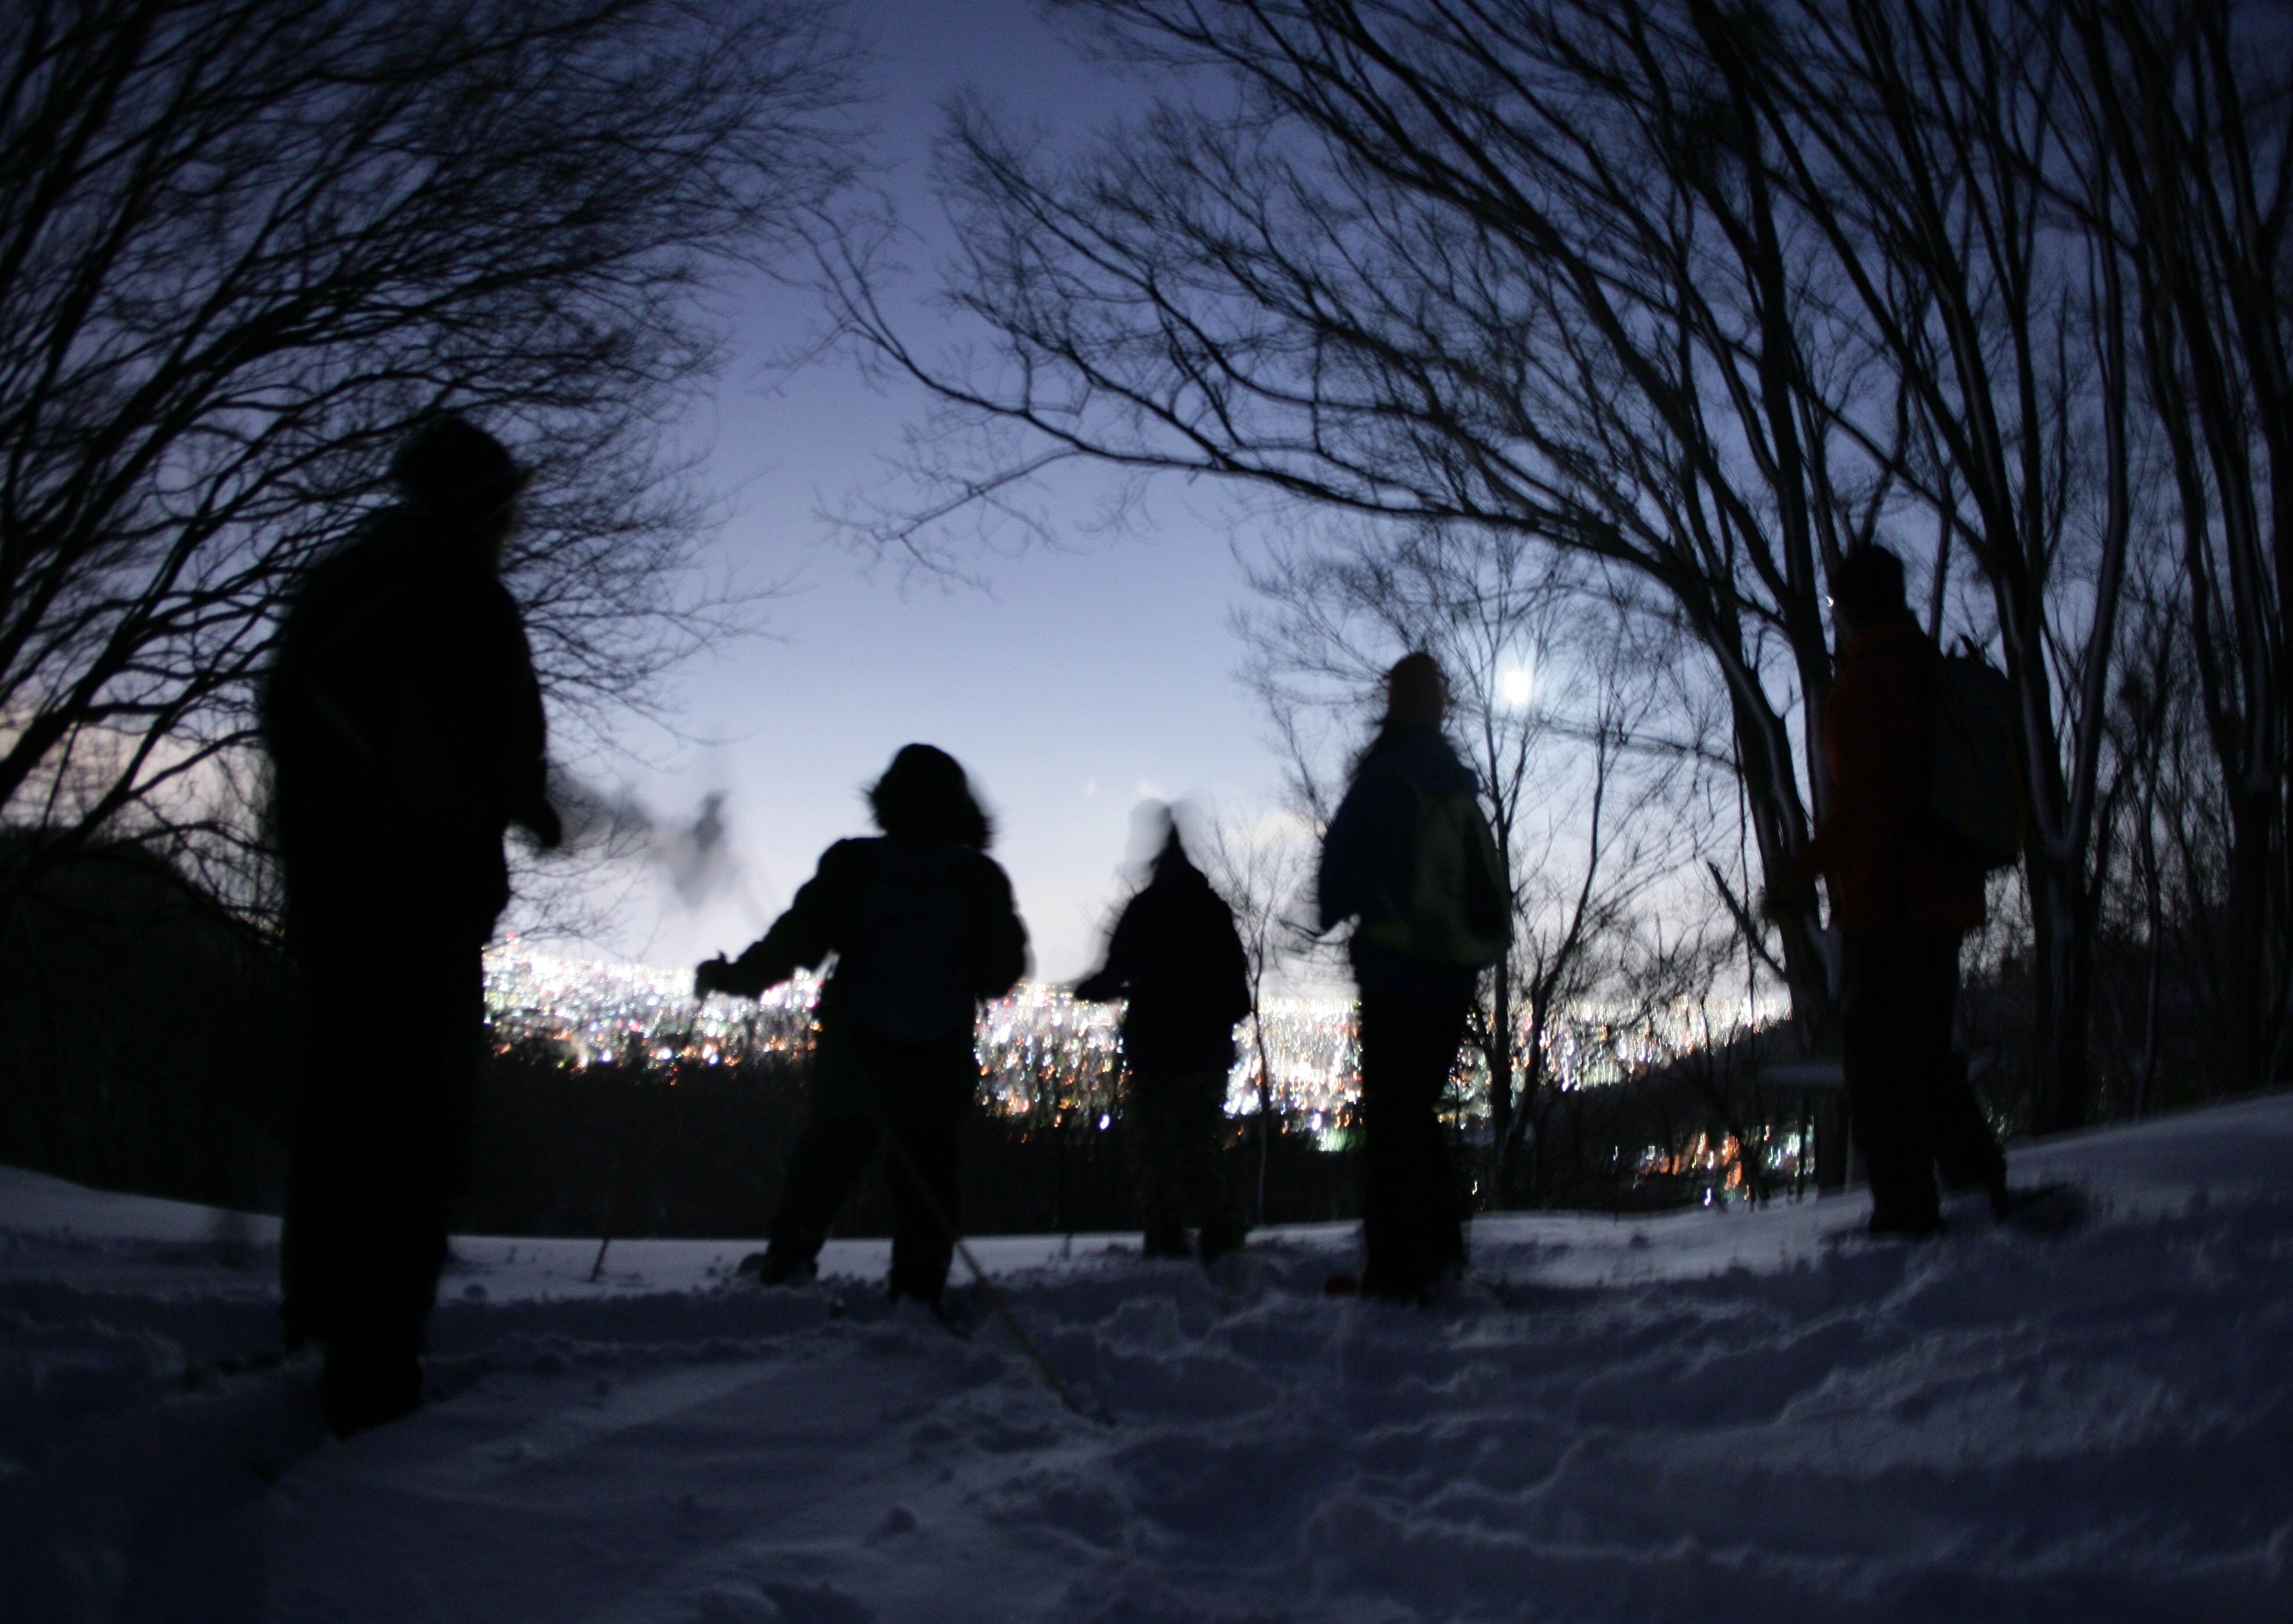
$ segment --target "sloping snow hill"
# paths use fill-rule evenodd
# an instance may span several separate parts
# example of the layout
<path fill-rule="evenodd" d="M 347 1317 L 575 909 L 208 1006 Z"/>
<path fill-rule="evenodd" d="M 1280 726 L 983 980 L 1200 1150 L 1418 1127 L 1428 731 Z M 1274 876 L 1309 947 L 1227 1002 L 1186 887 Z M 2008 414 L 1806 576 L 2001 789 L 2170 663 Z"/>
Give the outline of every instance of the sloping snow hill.
<path fill-rule="evenodd" d="M 272 1337 L 271 1224 L 0 1172 L 0 1610 L 8 1619 L 728 1621 L 1641 1620 L 2257 1620 L 2293 1618 L 2293 1104 L 2281 1096 L 2022 1150 L 2016 1177 L 2076 1180 L 2093 1201 L 2084 1227 L 2052 1240 L 1998 1228 L 1964 1205 L 1949 1239 L 1918 1248 L 1860 1239 L 1861 1199 L 1632 1221 L 1524 1216 L 1476 1224 L 1477 1289 L 1430 1313 L 1328 1297 L 1322 1283 L 1353 1248 L 1337 1227 L 1263 1235 L 1224 1280 L 1096 1238 L 979 1242 L 1024 1329 L 1098 1421 L 1068 1413 L 999 1321 L 964 1339 L 876 1299 L 881 1243 L 834 1244 L 826 1289 L 764 1292 L 727 1283 L 739 1243 L 624 1243 L 593 1287 L 589 1243 L 462 1240 L 434 1329 L 436 1401 L 410 1420 L 340 1445 L 315 1435 L 306 1366 L 231 1371 Z"/>

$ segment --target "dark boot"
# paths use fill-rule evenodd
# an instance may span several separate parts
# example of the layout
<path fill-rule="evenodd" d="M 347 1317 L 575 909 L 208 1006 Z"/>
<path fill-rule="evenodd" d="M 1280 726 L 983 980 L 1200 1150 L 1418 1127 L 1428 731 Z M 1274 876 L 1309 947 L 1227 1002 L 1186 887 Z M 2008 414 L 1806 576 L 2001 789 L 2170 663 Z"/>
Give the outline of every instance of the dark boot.
<path fill-rule="evenodd" d="M 329 1347 L 321 1381 L 321 1405 L 327 1426 L 339 1440 L 395 1421 L 420 1408 L 423 1394 L 423 1378 L 418 1356 L 411 1353 L 388 1354 L 365 1349 Z"/>
<path fill-rule="evenodd" d="M 806 1253 L 800 1248 L 775 1241 L 769 1243 L 765 1251 L 746 1256 L 735 1269 L 735 1278 L 750 1281 L 761 1287 L 773 1287 L 789 1283 L 801 1283 L 817 1278 L 817 1256 Z"/>
<path fill-rule="evenodd" d="M 1240 1248 L 1247 1233 L 1247 1226 L 1237 1220 L 1228 1217 L 1205 1222 L 1199 1233 L 1199 1254 L 1204 1267 L 1211 1266 L 1223 1257 Z"/>
<path fill-rule="evenodd" d="M 1875 1206 L 1867 1227 L 1868 1232 L 1876 1237 L 1920 1240 L 1934 1238 L 1944 1234 L 1946 1227 L 1939 1214 L 1932 1211 L 1895 1212 Z"/>
<path fill-rule="evenodd" d="M 903 1300 L 915 1300 L 944 1318 L 944 1306 L 948 1301 L 944 1271 L 931 1273 L 912 1269 L 903 1270 L 895 1265 L 887 1281 L 887 1300 L 895 1304 Z"/>
<path fill-rule="evenodd" d="M 1148 1258 L 1183 1259 L 1193 1255 L 1184 1228 L 1175 1224 L 1158 1224 L 1148 1225 L 1142 1237 L 1142 1255 Z"/>

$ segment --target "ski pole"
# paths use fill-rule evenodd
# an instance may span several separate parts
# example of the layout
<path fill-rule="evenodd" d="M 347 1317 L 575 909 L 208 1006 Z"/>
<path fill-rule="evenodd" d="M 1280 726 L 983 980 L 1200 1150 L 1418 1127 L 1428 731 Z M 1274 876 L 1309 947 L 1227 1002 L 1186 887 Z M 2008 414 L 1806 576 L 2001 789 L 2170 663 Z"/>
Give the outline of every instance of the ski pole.
<path fill-rule="evenodd" d="M 618 1220 L 625 1216 L 634 1194 L 634 1185 L 638 1165 L 644 1159 L 674 1086 L 676 1061 L 672 1059 L 670 1079 L 660 1088 L 643 1119 L 636 1140 L 624 1159 L 615 1200 L 609 1208 L 588 1282 L 596 1283 L 599 1280 Z M 679 1048 L 690 1044 L 693 1030 L 689 1024 Z"/>
<path fill-rule="evenodd" d="M 1086 1410 L 1031 1338 L 926 1181 L 908 1145 L 892 1130 L 885 1108 L 873 1089 L 863 1083 L 860 1087 L 890 1151 L 898 1159 L 928 1212 L 952 1243 L 994 1313 L 1006 1324 L 1023 1353 L 1029 1358 L 1061 1403 L 1076 1417 L 1098 1424 L 1108 1424 L 1108 1416 Z"/>

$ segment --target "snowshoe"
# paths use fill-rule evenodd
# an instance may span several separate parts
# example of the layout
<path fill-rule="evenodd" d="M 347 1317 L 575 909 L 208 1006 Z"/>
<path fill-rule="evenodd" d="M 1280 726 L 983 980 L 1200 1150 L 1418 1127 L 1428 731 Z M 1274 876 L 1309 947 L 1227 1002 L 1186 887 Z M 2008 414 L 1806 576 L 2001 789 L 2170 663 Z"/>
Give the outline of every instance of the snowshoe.
<path fill-rule="evenodd" d="M 968 1340 L 980 1321 L 980 1314 L 966 1295 L 953 1289 L 943 1289 L 935 1296 L 927 1297 L 922 1292 L 894 1286 L 887 1290 L 887 1298 L 895 1316 L 915 1315 L 928 1319 L 959 1339 Z"/>
<path fill-rule="evenodd" d="M 937 1301 L 928 1305 L 942 1327 L 960 1339 L 968 1339 L 978 1327 L 981 1315 L 966 1297 L 951 1290 L 943 1292 Z"/>
<path fill-rule="evenodd" d="M 1869 1238 L 1916 1242 L 1941 1238 L 1949 1232 L 1948 1226 L 1939 1214 L 1922 1214 L 1909 1215 L 1885 1213 L 1875 1210 L 1863 1231 Z"/>
<path fill-rule="evenodd" d="M 777 1248 L 768 1248 L 764 1251 L 749 1254 L 734 1269 L 733 1280 L 764 1287 L 807 1282 L 817 1278 L 817 1258 L 803 1257 Z"/>

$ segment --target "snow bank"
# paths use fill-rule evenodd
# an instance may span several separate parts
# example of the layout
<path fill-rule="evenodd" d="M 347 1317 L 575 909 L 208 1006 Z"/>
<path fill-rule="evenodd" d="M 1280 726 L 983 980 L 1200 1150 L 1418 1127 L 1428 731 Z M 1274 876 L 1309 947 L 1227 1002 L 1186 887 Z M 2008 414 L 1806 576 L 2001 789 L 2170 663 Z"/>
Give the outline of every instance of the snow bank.
<path fill-rule="evenodd" d="M 1068 1414 L 999 1323 L 962 1340 L 876 1297 L 882 1243 L 835 1242 L 822 1290 L 760 1292 L 725 1284 L 739 1243 L 621 1242 L 593 1287 L 594 1242 L 459 1240 L 434 1332 L 437 1402 L 409 1421 L 342 1445 L 320 1442 L 308 1417 L 308 1369 L 217 1370 L 271 1337 L 271 1225 L 0 1171 L 0 1608 L 8 1617 L 551 1620 L 2175 1620 L 2293 1615 L 2293 1102 L 2281 1096 L 2021 1151 L 2017 1179 L 2075 1178 L 2094 1200 L 2087 1225 L 2053 1240 L 1998 1229 L 1963 1205 L 1948 1240 L 1919 1248 L 1860 1240 L 1861 1199 L 1638 1220 L 1511 1216 L 1475 1225 L 1476 1289 L 1430 1314 L 1327 1297 L 1321 1285 L 1352 1245 L 1335 1226 L 1258 1237 L 1229 1275 L 1142 1261 L 1116 1237 L 975 1242 L 1031 1338 L 1105 1425 Z"/>

